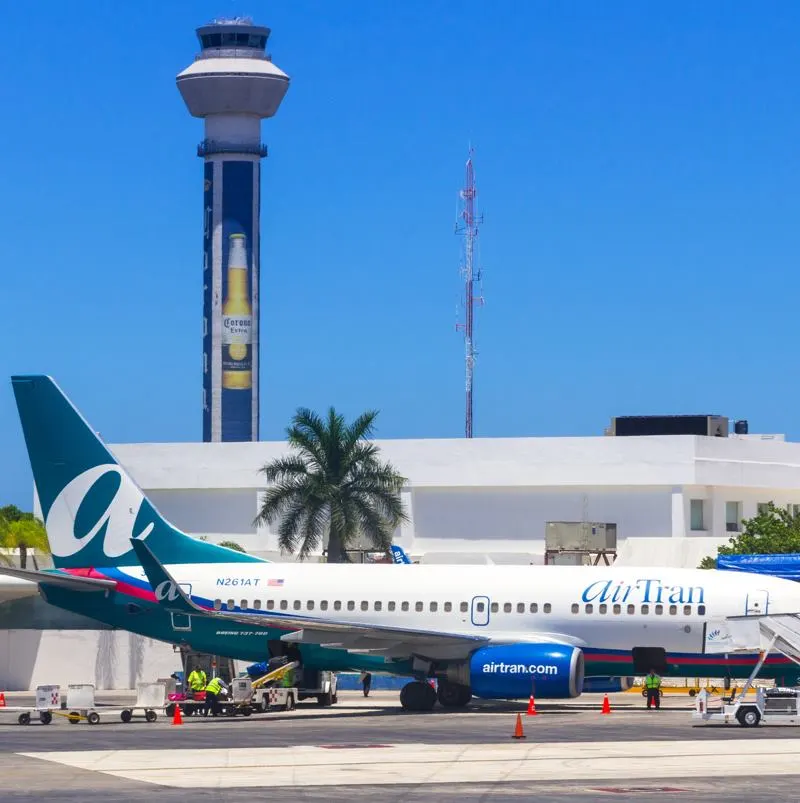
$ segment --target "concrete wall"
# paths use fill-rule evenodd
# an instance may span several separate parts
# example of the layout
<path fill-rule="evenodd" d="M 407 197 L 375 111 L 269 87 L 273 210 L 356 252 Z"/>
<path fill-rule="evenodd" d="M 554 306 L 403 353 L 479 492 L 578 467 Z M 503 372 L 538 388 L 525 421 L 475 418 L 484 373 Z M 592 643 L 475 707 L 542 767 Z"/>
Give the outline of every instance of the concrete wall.
<path fill-rule="evenodd" d="M 160 677 L 167 677 L 180 668 L 180 655 L 173 652 L 171 645 L 134 634 L 115 630 L 2 630 L 0 634 L 0 689 L 8 691 L 30 690 L 38 685 L 59 684 L 64 690 L 69 684 L 94 683 L 97 689 L 132 689 L 141 681 L 153 681 Z"/>

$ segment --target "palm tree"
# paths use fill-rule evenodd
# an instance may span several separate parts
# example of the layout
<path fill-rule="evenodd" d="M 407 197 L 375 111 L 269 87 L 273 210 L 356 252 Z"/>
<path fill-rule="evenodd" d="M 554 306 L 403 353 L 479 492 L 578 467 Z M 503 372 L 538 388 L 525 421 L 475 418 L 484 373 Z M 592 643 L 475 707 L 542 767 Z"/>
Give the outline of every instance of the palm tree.
<path fill-rule="evenodd" d="M 347 561 L 346 550 L 359 535 L 366 537 L 377 550 L 388 551 L 394 530 L 401 521 L 407 520 L 399 494 L 405 481 L 389 462 L 380 462 L 378 446 L 368 440 L 373 431 L 377 411 L 366 411 L 350 425 L 331 406 L 326 421 L 307 408 L 298 408 L 287 431 L 287 440 L 295 453 L 275 460 L 260 469 L 271 485 L 265 493 L 256 523 L 264 525 L 279 521 L 278 531 L 279 545 L 284 552 L 297 553 L 301 560 L 317 549 L 328 534 L 327 562 Z"/>
<path fill-rule="evenodd" d="M 20 568 L 27 569 L 27 556 L 30 549 L 34 566 L 38 569 L 34 551 L 46 554 L 50 553 L 49 543 L 44 525 L 31 514 L 22 514 L 20 518 L 10 521 L 6 519 L 0 519 L 0 547 L 20 551 Z M 12 560 L 6 555 L 2 555 L 3 562 L 10 564 Z"/>

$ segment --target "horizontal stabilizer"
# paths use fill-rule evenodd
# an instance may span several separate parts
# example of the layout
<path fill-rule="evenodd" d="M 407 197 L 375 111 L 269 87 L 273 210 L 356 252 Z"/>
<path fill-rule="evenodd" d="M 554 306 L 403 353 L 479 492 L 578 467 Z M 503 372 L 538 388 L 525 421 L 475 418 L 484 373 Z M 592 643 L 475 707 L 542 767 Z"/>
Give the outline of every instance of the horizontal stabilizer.
<path fill-rule="evenodd" d="M 75 591 L 87 592 L 113 589 L 118 585 L 115 581 L 96 578 L 74 576 L 57 572 L 36 571 L 2 566 L 0 570 L 0 574 L 36 583 L 42 583 L 65 588 Z"/>

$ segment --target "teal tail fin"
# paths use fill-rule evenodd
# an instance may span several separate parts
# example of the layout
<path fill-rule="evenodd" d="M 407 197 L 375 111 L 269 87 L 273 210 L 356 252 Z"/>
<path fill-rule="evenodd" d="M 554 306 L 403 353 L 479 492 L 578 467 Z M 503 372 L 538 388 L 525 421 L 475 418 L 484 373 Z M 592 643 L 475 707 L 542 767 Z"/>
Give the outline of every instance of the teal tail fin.
<path fill-rule="evenodd" d="M 46 376 L 12 376 L 13 388 L 55 566 L 59 568 L 84 568 L 139 565 L 139 560 L 131 545 L 131 538 L 146 539 L 152 550 L 168 563 L 214 563 L 261 562 L 259 558 L 195 539 L 179 531 L 162 517 L 53 380 Z"/>

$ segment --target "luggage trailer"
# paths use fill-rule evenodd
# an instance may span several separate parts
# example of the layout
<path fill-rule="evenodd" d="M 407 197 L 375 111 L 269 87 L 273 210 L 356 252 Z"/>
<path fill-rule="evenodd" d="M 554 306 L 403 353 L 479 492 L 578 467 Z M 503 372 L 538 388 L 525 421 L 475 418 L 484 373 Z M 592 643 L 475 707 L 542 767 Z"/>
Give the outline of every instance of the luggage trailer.
<path fill-rule="evenodd" d="M 738 696 L 734 693 L 730 698 L 713 698 L 705 688 L 696 695 L 692 720 L 697 723 L 708 723 L 729 724 L 735 721 L 742 727 L 755 727 L 759 725 L 800 725 L 800 688 L 769 688 L 762 686 L 755 687 L 755 699 L 747 700 L 746 696 L 753 687 L 756 678 L 770 652 L 774 650 L 783 654 L 795 663 L 800 664 L 800 630 L 790 626 L 800 624 L 797 616 L 793 615 L 759 617 L 760 632 L 770 640 L 767 648 L 760 651 L 759 658 L 752 672 Z"/>

